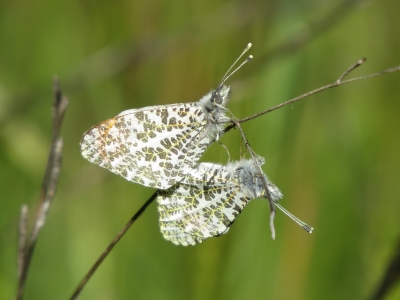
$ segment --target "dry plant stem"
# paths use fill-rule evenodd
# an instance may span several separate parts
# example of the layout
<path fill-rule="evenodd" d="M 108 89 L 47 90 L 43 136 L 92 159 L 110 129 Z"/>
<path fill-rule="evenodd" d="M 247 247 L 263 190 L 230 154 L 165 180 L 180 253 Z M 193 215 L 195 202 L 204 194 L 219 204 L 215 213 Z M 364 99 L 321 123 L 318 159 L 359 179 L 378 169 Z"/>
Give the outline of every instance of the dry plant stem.
<path fill-rule="evenodd" d="M 76 289 L 70 299 L 77 299 L 80 293 L 88 281 L 94 273 L 110 252 L 118 242 L 131 226 L 139 217 L 152 202 L 157 196 L 158 192 L 156 191 L 144 204 L 136 213 L 126 224 L 122 230 L 118 233 L 109 245 L 105 250 L 100 256 L 88 272 L 81 281 Z"/>
<path fill-rule="evenodd" d="M 363 58 L 353 65 L 346 70 L 335 82 L 306 93 L 302 95 L 282 103 L 271 108 L 261 112 L 245 118 L 238 120 L 239 123 L 243 123 L 275 110 L 292 103 L 328 89 L 337 87 L 353 82 L 370 78 L 390 73 L 396 72 L 400 70 L 400 66 L 393 67 L 377 73 L 371 74 L 350 79 L 343 81 L 344 77 L 348 75 L 348 74 L 359 66 L 363 64 L 367 59 Z M 237 125 L 231 123 L 225 130 L 226 133 L 228 131 Z"/>
<path fill-rule="evenodd" d="M 18 263 L 19 267 L 19 280 L 16 300 L 22 299 L 28 271 L 38 236 L 41 229 L 45 223 L 49 207 L 54 197 L 60 172 L 62 153 L 63 143 L 59 135 L 63 119 L 68 103 L 68 99 L 62 95 L 57 78 L 55 78 L 53 86 L 54 95 L 52 109 L 53 107 L 53 130 L 49 156 L 43 181 L 42 186 L 37 213 L 34 222 L 33 227 L 28 240 L 28 233 L 23 233 L 20 229 Z M 22 228 L 24 222 L 23 218 L 26 218 L 25 213 L 21 214 L 20 228 Z M 25 238 L 25 242 L 21 240 Z"/>

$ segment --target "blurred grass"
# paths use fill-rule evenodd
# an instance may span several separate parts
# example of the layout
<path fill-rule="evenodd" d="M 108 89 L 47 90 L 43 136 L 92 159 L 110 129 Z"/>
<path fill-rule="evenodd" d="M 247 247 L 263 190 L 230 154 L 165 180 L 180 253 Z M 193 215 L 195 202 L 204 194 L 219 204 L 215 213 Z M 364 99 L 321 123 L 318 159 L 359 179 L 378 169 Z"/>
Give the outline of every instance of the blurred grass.
<path fill-rule="evenodd" d="M 367 57 L 367 62 L 350 76 L 373 73 L 399 64 L 400 40 L 399 0 L 344 1 L 339 10 L 331 1 L 216 1 L 189 2 L 103 1 L 23 1 L 0 1 L 0 181 L 1 185 L 0 236 L 0 299 L 14 298 L 16 287 L 16 231 L 21 203 L 28 203 L 33 215 L 45 166 L 51 128 L 52 76 L 58 74 L 64 93 L 71 99 L 62 132 L 65 144 L 63 166 L 58 190 L 46 225 L 39 238 L 27 284 L 26 299 L 65 299 L 116 233 L 154 191 L 131 183 L 81 159 L 79 151 L 80 136 L 91 126 L 130 108 L 194 101 L 217 85 L 223 74 L 248 42 L 252 42 L 254 60 L 230 79 L 234 91 L 229 107 L 236 116 L 244 117 L 336 80 L 345 69 L 362 57 Z M 164 241 L 159 232 L 156 205 L 151 205 L 102 265 L 82 293 L 82 299 L 320 299 L 365 299 L 372 295 L 399 237 L 400 189 L 398 182 L 400 175 L 400 72 L 360 82 L 327 91 L 242 125 L 254 150 L 266 158 L 264 170 L 285 194 L 282 204 L 293 213 L 314 227 L 314 233 L 310 236 L 279 212 L 276 219 L 277 241 L 271 241 L 268 225 L 268 207 L 266 201 L 256 200 L 247 207 L 227 235 L 209 240 L 195 247 L 178 247 Z M 227 162 L 226 152 L 218 145 L 213 145 L 203 157 L 203 161 Z M 221 140 L 229 147 L 232 158 L 238 158 L 239 134 L 233 130 Z M 399 299 L 400 290 L 397 286 L 387 299 Z"/>

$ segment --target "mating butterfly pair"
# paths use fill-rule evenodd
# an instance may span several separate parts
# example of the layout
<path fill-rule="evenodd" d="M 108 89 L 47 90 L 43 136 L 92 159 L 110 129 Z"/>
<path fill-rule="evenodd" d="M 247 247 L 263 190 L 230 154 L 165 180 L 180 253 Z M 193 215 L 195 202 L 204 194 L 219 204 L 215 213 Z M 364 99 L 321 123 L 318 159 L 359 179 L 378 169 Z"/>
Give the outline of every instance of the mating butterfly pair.
<path fill-rule="evenodd" d="M 230 96 L 231 88 L 223 84 L 235 71 L 252 58 L 252 55 L 228 76 L 229 71 L 251 46 L 250 43 L 225 75 L 217 88 L 203 97 L 198 102 L 149 107 L 124 111 L 117 116 L 92 127 L 84 135 L 81 141 L 81 152 L 84 158 L 121 176 L 130 181 L 159 189 L 157 198 L 161 232 L 166 239 L 181 245 L 194 245 L 208 238 L 226 233 L 238 215 L 251 199 L 270 196 L 275 205 L 309 232 L 313 229 L 299 220 L 276 203 L 282 198 L 282 194 L 276 186 L 271 183 L 265 175 L 258 172 L 254 162 L 250 160 L 230 163 L 226 166 L 209 163 L 197 163 L 201 156 L 210 144 L 217 140 L 224 132 L 225 125 L 232 120 L 226 114 L 226 107 Z M 262 175 L 266 181 L 261 180 Z"/>

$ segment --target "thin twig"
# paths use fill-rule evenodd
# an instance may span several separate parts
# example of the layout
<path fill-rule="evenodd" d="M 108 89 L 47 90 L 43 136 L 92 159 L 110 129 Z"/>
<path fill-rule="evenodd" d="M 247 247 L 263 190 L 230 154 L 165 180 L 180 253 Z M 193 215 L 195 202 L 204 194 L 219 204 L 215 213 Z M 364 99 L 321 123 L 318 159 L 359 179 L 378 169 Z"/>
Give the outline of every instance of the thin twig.
<path fill-rule="evenodd" d="M 19 236 L 20 240 L 19 244 L 20 250 L 18 261 L 21 265 L 19 268 L 19 281 L 16 299 L 19 300 L 23 298 L 24 290 L 25 285 L 30 264 L 37 240 L 39 234 L 41 229 L 45 223 L 48 211 L 55 194 L 57 184 L 60 172 L 62 153 L 63 143 L 59 135 L 63 119 L 68 103 L 68 99 L 62 95 L 58 80 L 56 77 L 53 84 L 54 95 L 53 102 L 53 130 L 50 151 L 42 185 L 41 194 L 39 199 L 39 203 L 31 234 L 28 242 L 27 233 L 25 236 L 25 241 L 21 241 L 24 238 L 22 234 Z M 22 224 L 24 216 L 22 213 L 20 224 Z"/>
<path fill-rule="evenodd" d="M 94 273 L 110 252 L 118 242 L 131 226 L 140 216 L 145 210 L 152 201 L 157 197 L 158 192 L 156 191 L 144 204 L 130 220 L 126 224 L 120 232 L 116 235 L 112 241 L 100 256 L 88 272 L 81 281 L 74 292 L 70 299 L 73 300 L 77 299 L 80 293 L 88 281 Z"/>
<path fill-rule="evenodd" d="M 250 120 L 258 117 L 262 115 L 270 112 L 292 103 L 328 89 L 338 87 L 345 84 L 374 77 L 389 73 L 395 72 L 400 70 L 400 66 L 395 67 L 376 73 L 358 77 L 342 81 L 342 79 L 357 67 L 367 60 L 363 59 L 354 65 L 353 65 L 340 76 L 338 80 L 333 83 L 327 85 L 306 93 L 302 95 L 282 103 L 262 112 L 256 114 L 252 116 L 247 117 L 243 119 L 239 120 L 239 123 L 243 123 Z"/>
<path fill-rule="evenodd" d="M 329 89 L 341 86 L 345 84 L 378 76 L 399 71 L 400 71 L 400 65 L 398 66 L 387 69 L 380 72 L 375 73 L 350 79 L 343 81 L 344 77 L 348 75 L 352 71 L 359 66 L 363 64 L 367 59 L 363 58 L 356 63 L 349 67 L 336 81 L 332 83 L 303 94 L 297 97 L 277 105 L 273 107 L 266 110 L 245 118 L 241 119 L 236 122 L 243 123 L 278 109 L 282 107 L 293 103 L 305 98 L 323 91 Z M 225 134 L 226 133 L 237 125 L 233 122 L 224 129 Z"/>

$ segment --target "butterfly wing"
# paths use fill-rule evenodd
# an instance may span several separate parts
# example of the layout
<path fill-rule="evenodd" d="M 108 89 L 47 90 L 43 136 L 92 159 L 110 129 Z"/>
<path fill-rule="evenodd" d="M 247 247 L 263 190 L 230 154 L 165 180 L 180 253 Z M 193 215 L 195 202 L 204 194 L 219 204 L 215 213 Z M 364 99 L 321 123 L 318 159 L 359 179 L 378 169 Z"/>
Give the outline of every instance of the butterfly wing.
<path fill-rule="evenodd" d="M 179 183 L 167 190 L 160 190 L 157 198 L 160 223 L 160 228 L 164 238 L 178 245 L 194 245 L 201 242 L 210 237 L 214 236 L 218 236 L 226 233 L 236 218 L 251 199 L 246 195 L 243 192 L 237 178 L 231 171 L 224 167 L 216 164 L 205 163 L 201 163 L 194 169 Z"/>
<path fill-rule="evenodd" d="M 208 131 L 210 123 L 204 110 L 195 103 L 187 103 L 164 106 L 155 106 L 139 109 L 133 109 L 123 112 L 114 118 L 105 121 L 89 129 L 84 135 L 81 141 L 81 152 L 84 158 L 121 176 L 128 180 L 147 186 L 165 189 L 170 187 L 181 180 L 191 168 L 199 159 L 208 146 L 214 141 L 216 134 Z"/>

